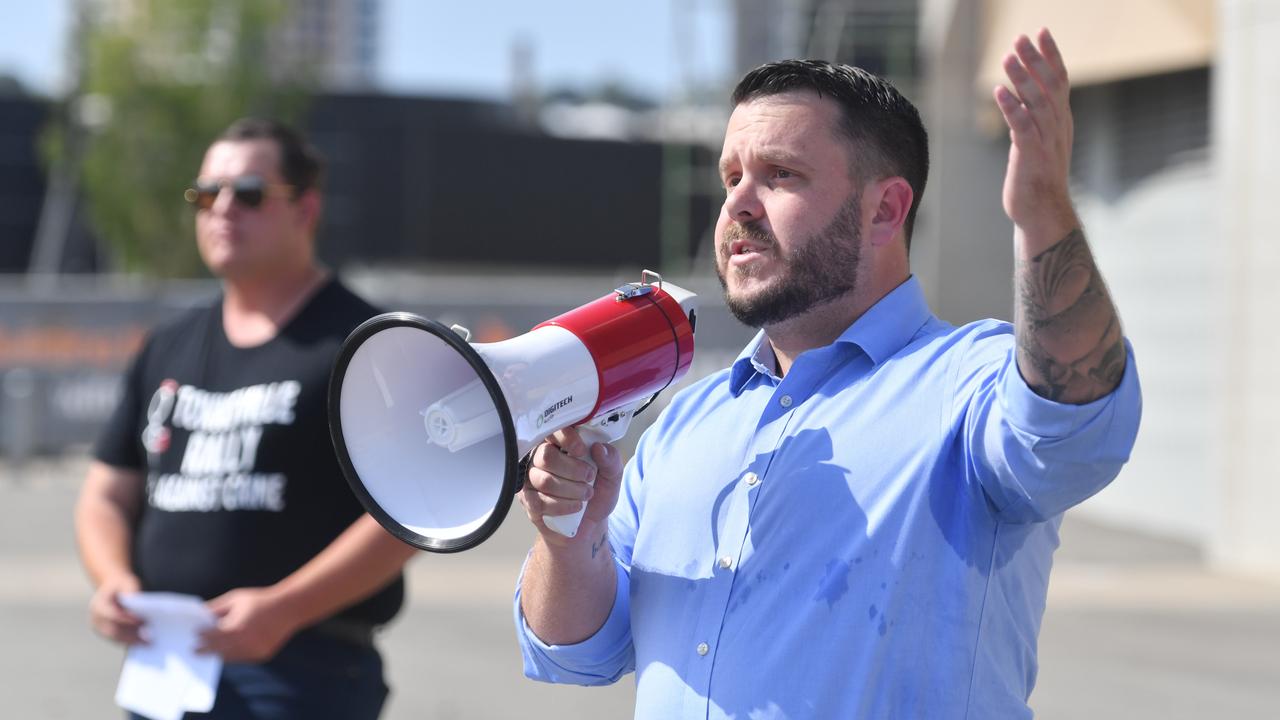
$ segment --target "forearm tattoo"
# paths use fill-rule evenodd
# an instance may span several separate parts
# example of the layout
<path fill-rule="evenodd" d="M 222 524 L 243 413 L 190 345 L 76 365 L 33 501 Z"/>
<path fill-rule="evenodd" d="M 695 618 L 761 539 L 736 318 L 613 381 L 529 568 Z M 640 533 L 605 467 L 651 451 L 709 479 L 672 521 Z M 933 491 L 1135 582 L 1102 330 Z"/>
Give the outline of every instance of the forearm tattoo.
<path fill-rule="evenodd" d="M 1018 259 L 1015 273 L 1016 297 L 1015 317 L 1018 366 L 1028 384 L 1037 394 L 1052 400 L 1068 403 L 1086 403 L 1111 392 L 1118 384 L 1123 374 L 1126 355 L 1119 320 L 1082 231 L 1075 229 L 1053 246 L 1029 260 Z"/>

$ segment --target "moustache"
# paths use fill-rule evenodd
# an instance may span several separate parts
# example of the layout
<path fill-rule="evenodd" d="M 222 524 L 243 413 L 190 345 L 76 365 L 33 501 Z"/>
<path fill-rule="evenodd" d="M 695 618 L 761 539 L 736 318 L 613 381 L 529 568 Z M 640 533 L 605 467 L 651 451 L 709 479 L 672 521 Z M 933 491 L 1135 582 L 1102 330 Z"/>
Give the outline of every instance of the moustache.
<path fill-rule="evenodd" d="M 727 255 L 730 251 L 730 245 L 737 240 L 745 240 L 765 248 L 770 248 L 776 244 L 776 238 L 772 233 L 762 228 L 758 222 L 742 223 L 735 222 L 726 227 L 720 246 L 722 253 Z"/>

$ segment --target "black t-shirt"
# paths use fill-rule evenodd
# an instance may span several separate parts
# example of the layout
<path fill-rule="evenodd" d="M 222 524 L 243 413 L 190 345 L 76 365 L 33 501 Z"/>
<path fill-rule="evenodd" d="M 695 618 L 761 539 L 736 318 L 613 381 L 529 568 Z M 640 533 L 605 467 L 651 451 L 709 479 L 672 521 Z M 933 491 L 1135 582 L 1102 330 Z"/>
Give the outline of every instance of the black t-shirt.
<path fill-rule="evenodd" d="M 339 347 L 351 330 L 379 311 L 334 279 L 319 290 L 273 340 L 249 349 L 231 346 L 223 330 L 221 298 L 154 330 L 125 376 L 123 397 L 94 452 L 106 464 L 141 470 L 146 475 L 146 495 L 134 538 L 133 564 L 145 590 L 189 593 L 208 599 L 235 588 L 267 586 L 283 579 L 325 548 L 364 512 L 342 476 L 328 432 L 326 398 L 329 375 Z M 393 618 L 403 602 L 402 576 L 366 600 L 339 613 L 341 617 L 381 624 Z"/>

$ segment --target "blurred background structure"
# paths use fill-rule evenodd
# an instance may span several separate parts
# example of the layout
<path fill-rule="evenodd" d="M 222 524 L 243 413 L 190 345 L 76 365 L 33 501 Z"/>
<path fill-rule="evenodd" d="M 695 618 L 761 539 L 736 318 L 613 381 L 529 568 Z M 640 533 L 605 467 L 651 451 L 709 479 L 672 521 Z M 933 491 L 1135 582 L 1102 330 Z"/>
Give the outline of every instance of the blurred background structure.
<path fill-rule="evenodd" d="M 330 162 L 321 256 L 379 304 L 470 326 L 481 341 L 508 337 L 653 268 L 702 294 L 695 378 L 726 364 L 750 335 L 718 306 L 709 239 L 722 194 L 715 172 L 730 88 L 744 70 L 780 57 L 818 57 L 856 64 L 888 77 L 921 107 L 933 142 L 933 171 L 913 242 L 913 266 L 939 315 L 955 323 L 1011 315 L 1011 227 L 999 204 L 1008 140 L 991 98 L 1002 56 L 1017 33 L 1052 27 L 1072 72 L 1076 135 L 1073 180 L 1078 209 L 1137 352 L 1147 408 L 1132 462 L 1113 485 L 1071 513 L 1043 635 L 1044 678 L 1031 703 L 1044 717 L 1104 716 L 1122 706 L 1127 717 L 1261 716 L 1280 710 L 1280 528 L 1280 478 L 1272 447 L 1280 428 L 1280 393 L 1270 371 L 1280 348 L 1269 321 L 1280 304 L 1280 202 L 1280 3 L 1266 0 L 683 0 L 618 7 L 582 1 L 442 3 L 401 0 L 62 0 L 8 6 L 0 43 L 0 475 L 3 497 L 0 571 L 36 589 L 0 593 L 14 626 L 44 597 L 66 600 L 65 613 L 29 615 L 78 625 L 48 636 L 65 652 L 108 653 L 83 626 L 70 536 L 18 542 L 19 532 L 66 531 L 80 459 L 115 400 L 117 375 L 150 324 L 217 291 L 195 261 L 190 212 L 180 198 L 209 139 L 239 114 L 270 113 L 298 120 Z M 468 629 L 501 637 L 454 637 L 458 645 L 492 648 L 509 676 L 516 654 L 501 596 Z M 0 713 L 47 717 L 109 715 L 110 666 L 93 705 L 16 704 L 5 679 Z M 435 560 L 417 563 L 413 579 L 427 586 L 416 607 L 468 618 L 469 602 L 434 588 Z M 478 555 L 473 569 L 454 561 L 442 576 L 482 594 L 501 586 Z M 427 620 L 409 618 L 390 634 L 393 656 L 408 657 L 449 641 L 398 639 Z M 625 687 L 596 704 L 567 697 L 563 710 L 626 715 Z M 456 696 L 429 706 L 428 717 L 504 717 L 500 711 L 473 712 Z M 518 566 L 523 535 L 508 535 L 491 567 Z M 392 716 L 415 717 L 411 690 Z M 1150 715 L 1124 702 L 1137 691 Z"/>

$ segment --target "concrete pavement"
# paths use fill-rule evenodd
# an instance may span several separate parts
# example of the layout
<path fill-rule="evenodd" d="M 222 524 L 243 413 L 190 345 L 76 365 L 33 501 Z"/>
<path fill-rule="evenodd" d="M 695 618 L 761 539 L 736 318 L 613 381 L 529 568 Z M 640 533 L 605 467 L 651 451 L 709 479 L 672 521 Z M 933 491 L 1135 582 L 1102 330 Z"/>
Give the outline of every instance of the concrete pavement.
<path fill-rule="evenodd" d="M 1070 517 L 1064 526 L 1041 639 L 1041 673 L 1031 704 L 1041 719 L 1120 718 L 1131 720 L 1280 717 L 1280 585 L 1208 573 L 1192 547 L 1106 528 Z M 393 690 L 386 720 L 546 718 L 564 720 L 630 717 L 634 691 L 630 677 L 610 688 L 551 687 L 522 679 L 509 608 L 514 579 L 529 542 L 530 530 L 516 509 L 501 531 L 487 544 L 463 555 L 422 555 L 411 564 L 409 607 L 381 639 Z M 0 633 L 5 651 L 0 654 L 0 717 L 53 719 L 120 718 L 112 699 L 122 652 L 91 634 L 84 613 L 90 590 L 75 557 L 70 511 L 85 464 L 81 457 L 36 462 L 18 470 L 0 462 Z"/>

